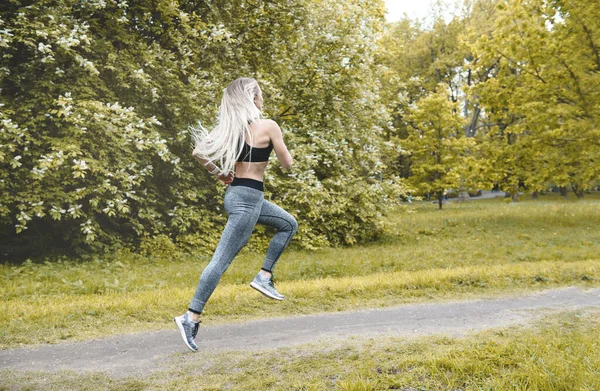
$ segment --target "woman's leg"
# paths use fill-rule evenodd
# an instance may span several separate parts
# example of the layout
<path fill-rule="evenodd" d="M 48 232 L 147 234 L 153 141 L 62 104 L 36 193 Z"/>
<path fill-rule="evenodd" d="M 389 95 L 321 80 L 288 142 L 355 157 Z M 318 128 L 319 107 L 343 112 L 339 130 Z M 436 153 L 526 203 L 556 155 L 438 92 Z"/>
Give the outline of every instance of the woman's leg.
<path fill-rule="evenodd" d="M 296 219 L 290 214 L 280 207 L 275 205 L 268 201 L 263 200 L 258 223 L 264 225 L 278 229 L 271 241 L 262 268 L 266 272 L 271 273 L 276 263 L 298 229 L 298 225 Z"/>
<path fill-rule="evenodd" d="M 263 192 L 244 186 L 229 187 L 225 196 L 225 208 L 229 215 L 227 223 L 211 261 L 202 273 L 195 293 L 189 308 L 191 312 L 201 313 L 206 303 L 216 287 L 220 279 L 229 266 L 236 255 L 247 242 L 259 217 L 263 199 Z"/>

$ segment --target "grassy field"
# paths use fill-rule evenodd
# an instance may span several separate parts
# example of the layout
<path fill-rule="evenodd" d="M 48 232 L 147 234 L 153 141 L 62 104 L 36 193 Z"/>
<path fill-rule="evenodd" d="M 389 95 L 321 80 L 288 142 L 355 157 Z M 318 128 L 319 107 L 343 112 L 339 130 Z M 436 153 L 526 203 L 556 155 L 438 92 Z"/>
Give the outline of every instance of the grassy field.
<path fill-rule="evenodd" d="M 386 234 L 377 242 L 352 248 L 286 252 L 276 267 L 277 288 L 287 296 L 284 303 L 269 302 L 247 286 L 262 264 L 261 254 L 246 251 L 240 254 L 226 274 L 206 308 L 204 321 L 214 323 L 299 314 L 396 305 L 401 303 L 487 296 L 521 290 L 532 290 L 564 285 L 599 286 L 600 279 L 600 238 L 597 232 L 600 225 L 600 197 L 593 195 L 582 201 L 564 201 L 554 197 L 508 205 L 500 199 L 451 204 L 441 211 L 429 203 L 414 204 L 409 211 L 400 208 L 388 216 Z M 134 254 L 122 254 L 83 263 L 68 261 L 40 264 L 0 265 L 0 349 L 39 343 L 54 343 L 66 340 L 79 340 L 115 334 L 172 328 L 172 317 L 185 311 L 195 288 L 199 274 L 208 261 L 207 257 L 184 254 L 167 254 L 145 257 Z"/>
<path fill-rule="evenodd" d="M 533 325 L 491 330 L 461 338 L 438 337 L 414 338 L 355 338 L 342 343 L 324 343 L 254 352 L 228 352 L 175 355 L 165 364 L 167 369 L 146 376 L 115 379 L 101 373 L 83 374 L 66 371 L 50 373 L 0 371 L 0 375 L 4 380 L 0 390 L 128 390 L 283 390 L 310 391 L 323 390 L 356 391 L 394 390 L 413 391 L 519 390 L 542 391 L 577 390 L 600 390 L 600 310 L 580 310 L 550 315 Z"/>

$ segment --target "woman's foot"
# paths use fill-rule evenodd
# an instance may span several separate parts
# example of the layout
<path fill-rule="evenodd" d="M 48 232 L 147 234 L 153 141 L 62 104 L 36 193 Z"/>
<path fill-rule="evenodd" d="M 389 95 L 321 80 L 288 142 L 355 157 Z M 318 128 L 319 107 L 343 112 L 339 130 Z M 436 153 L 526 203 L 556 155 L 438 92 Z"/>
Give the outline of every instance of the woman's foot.
<path fill-rule="evenodd" d="M 259 272 L 252 282 L 251 281 L 250 286 L 269 298 L 281 301 L 284 300 L 284 296 L 279 293 L 275 288 L 272 280 L 272 276 L 266 277 L 261 273 Z"/>
<path fill-rule="evenodd" d="M 174 318 L 176 324 L 187 347 L 194 352 L 198 352 L 198 347 L 194 340 L 198 332 L 200 322 L 194 322 L 190 317 L 189 313 L 187 311 L 185 314 Z"/>

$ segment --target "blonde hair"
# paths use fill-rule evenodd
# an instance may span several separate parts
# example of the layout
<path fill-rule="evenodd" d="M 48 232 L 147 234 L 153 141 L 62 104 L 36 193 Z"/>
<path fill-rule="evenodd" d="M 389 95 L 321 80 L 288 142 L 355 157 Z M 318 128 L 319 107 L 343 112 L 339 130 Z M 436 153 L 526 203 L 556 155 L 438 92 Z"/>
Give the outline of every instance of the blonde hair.
<path fill-rule="evenodd" d="M 255 79 L 242 77 L 235 80 L 225 89 L 219 110 L 216 126 L 210 131 L 203 127 L 199 120 L 196 126 L 190 126 L 196 152 L 201 157 L 207 159 L 220 166 L 222 171 L 226 173 L 234 171 L 236 161 L 240 155 L 248 134 L 249 144 L 253 144 L 252 136 L 249 125 L 260 118 L 261 112 L 254 103 L 254 99 L 260 92 L 260 87 Z"/>

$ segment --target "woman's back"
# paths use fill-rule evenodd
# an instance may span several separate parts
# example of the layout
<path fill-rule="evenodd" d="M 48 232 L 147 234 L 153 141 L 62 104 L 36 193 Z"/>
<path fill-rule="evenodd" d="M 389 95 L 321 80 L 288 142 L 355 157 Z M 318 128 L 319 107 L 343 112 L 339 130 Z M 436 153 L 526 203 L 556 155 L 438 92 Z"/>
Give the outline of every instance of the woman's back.
<path fill-rule="evenodd" d="M 284 144 L 280 128 L 274 121 L 264 119 L 251 123 L 249 127 L 252 137 L 246 137 L 246 143 L 253 148 L 249 150 L 251 156 L 257 156 L 266 152 L 270 152 L 269 147 L 272 146 L 280 162 L 284 168 L 289 168 L 291 165 L 292 158 Z M 235 176 L 239 178 L 251 178 L 262 182 L 266 168 L 268 164 L 268 160 L 264 161 L 252 161 L 254 159 L 249 159 L 250 161 L 238 161 L 236 164 Z M 246 156 L 240 156 L 241 160 Z"/>

